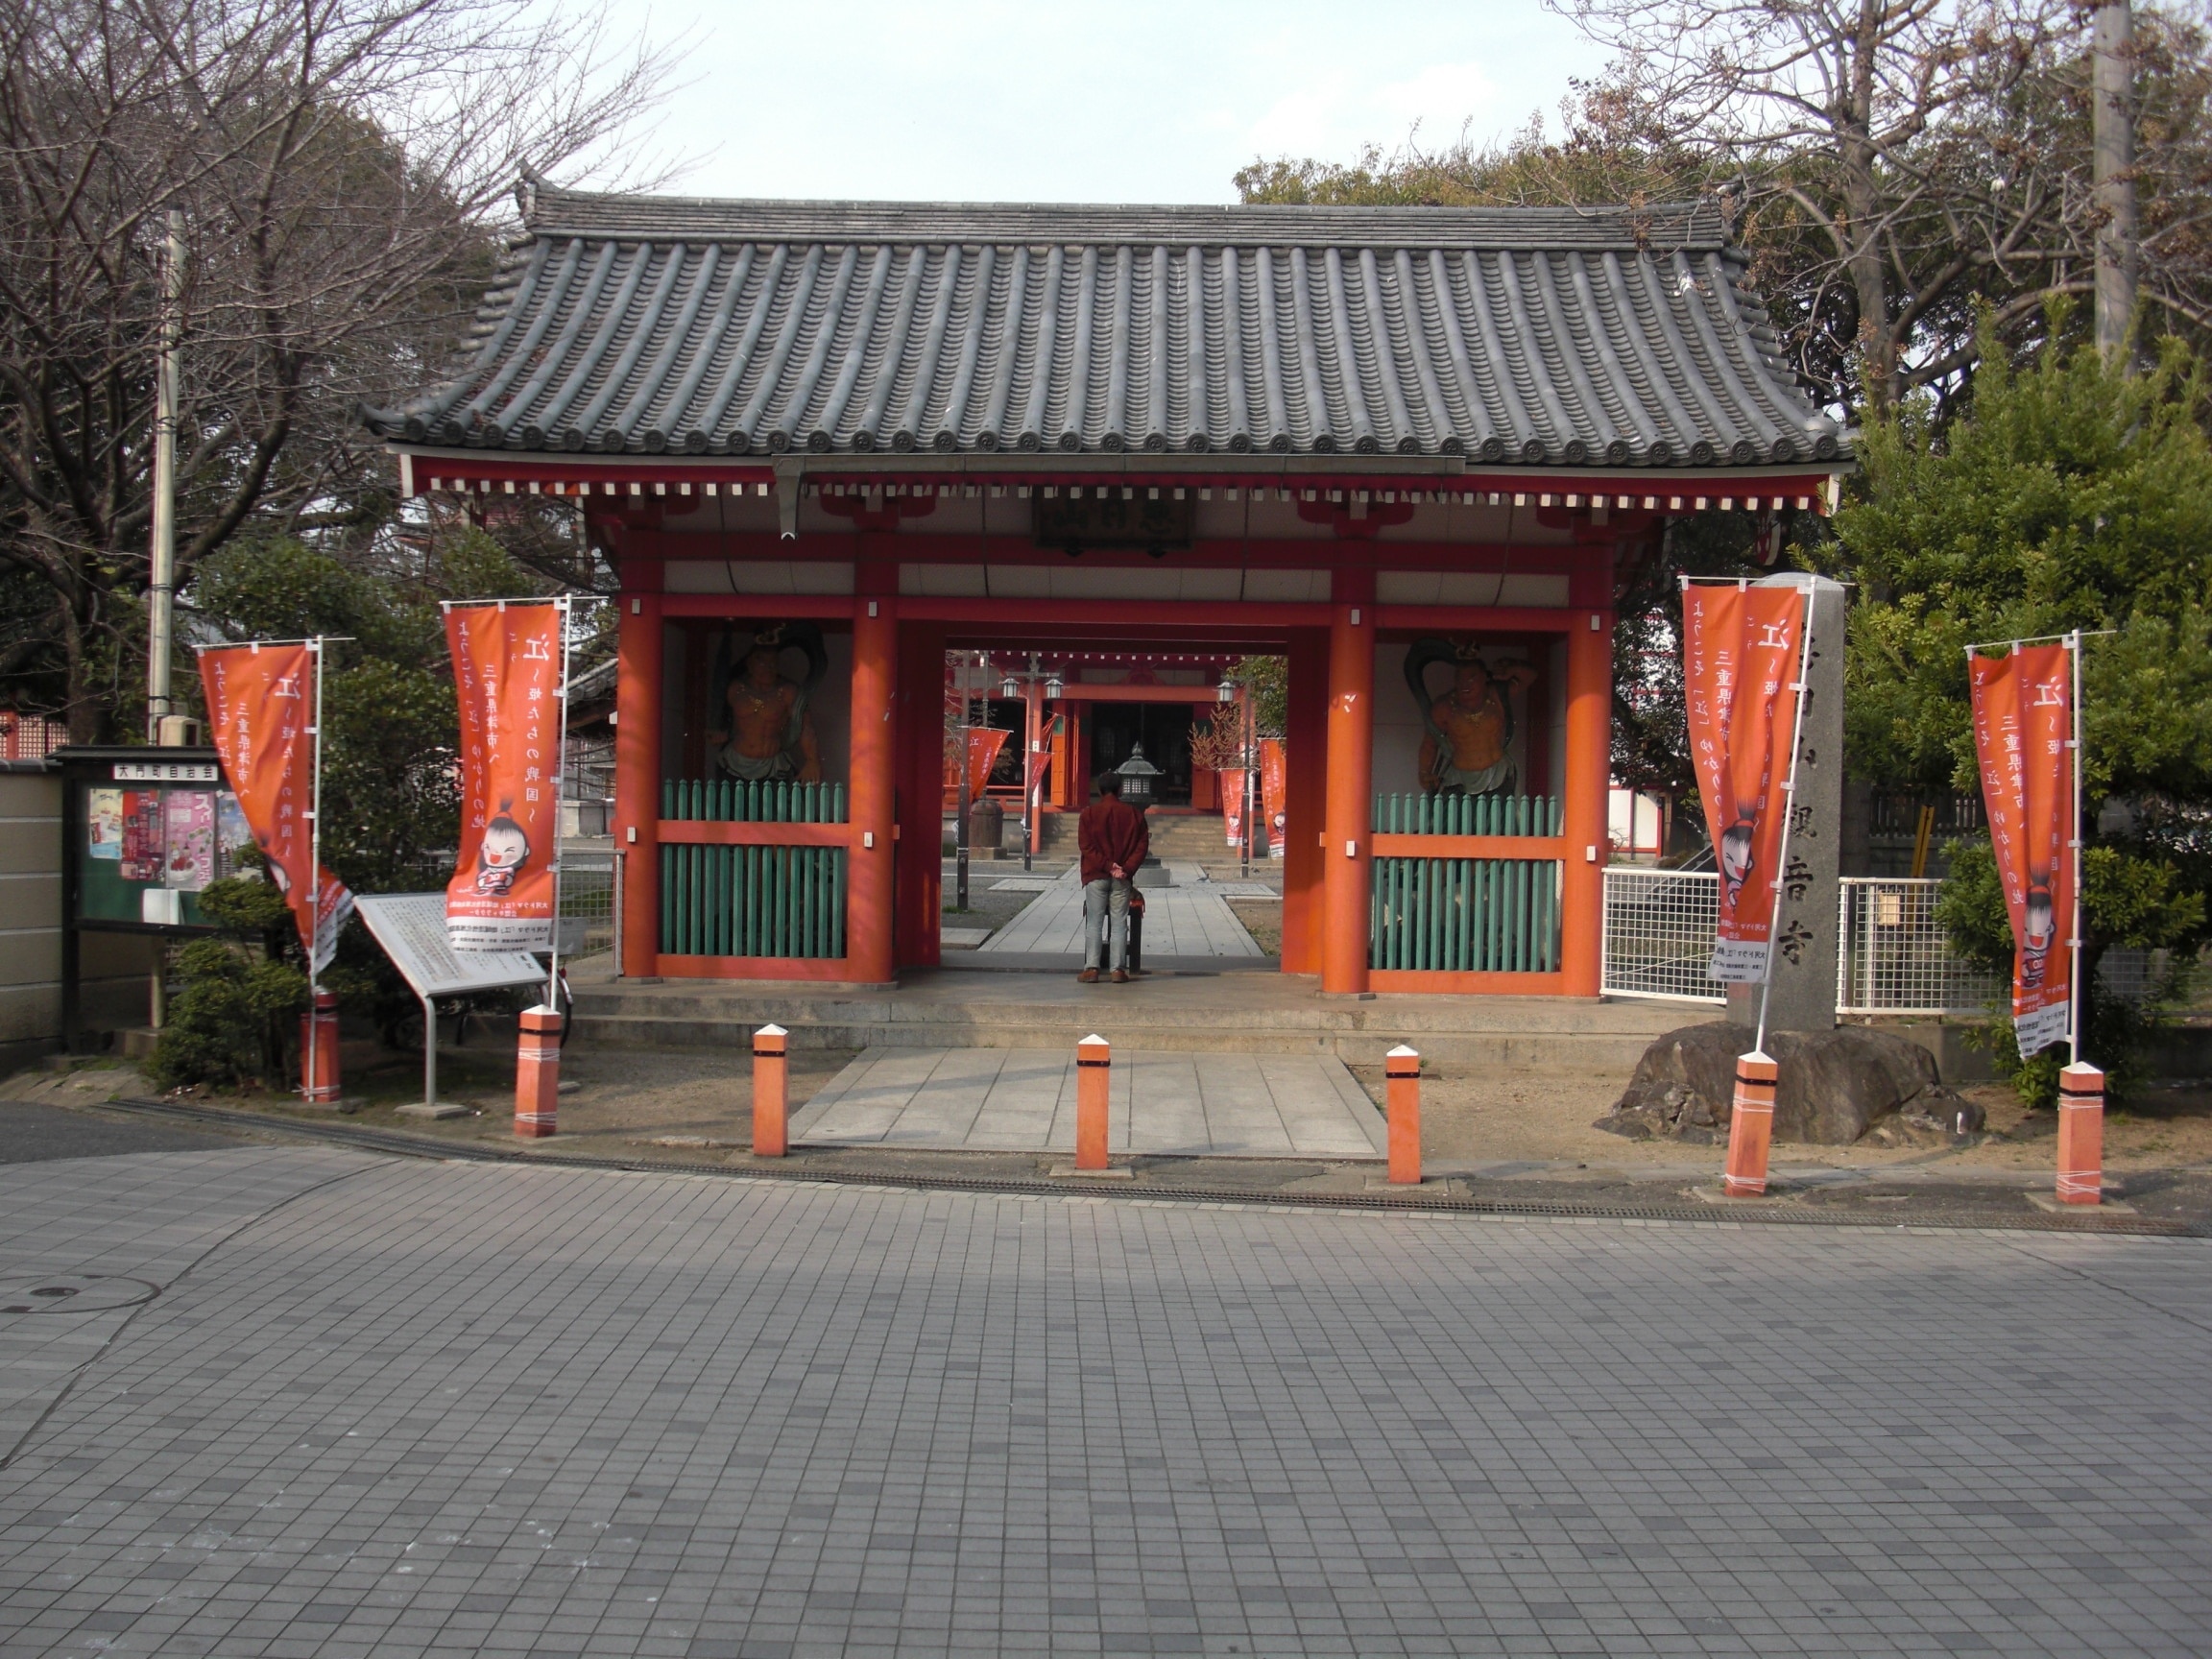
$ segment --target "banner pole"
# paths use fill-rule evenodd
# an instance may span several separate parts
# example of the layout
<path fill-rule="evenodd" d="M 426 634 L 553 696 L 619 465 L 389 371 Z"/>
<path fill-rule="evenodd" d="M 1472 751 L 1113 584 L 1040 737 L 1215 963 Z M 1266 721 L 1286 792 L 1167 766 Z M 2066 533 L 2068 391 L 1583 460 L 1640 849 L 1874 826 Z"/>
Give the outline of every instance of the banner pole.
<path fill-rule="evenodd" d="M 1784 787 L 1784 820 L 1778 843 L 1773 886 L 1776 898 L 1768 923 L 1768 939 L 1754 1052 L 1764 1057 L 1772 982 L 1773 959 L 1784 873 L 1787 869 L 1792 825 L 1805 705 L 1809 688 L 1811 646 L 1815 590 L 1810 582 L 1803 588 L 1799 676 L 1794 694 L 1790 773 Z"/>
<path fill-rule="evenodd" d="M 323 634 L 307 641 L 307 653 L 314 661 L 314 828 L 307 832 L 307 1088 L 303 1093 L 313 1100 L 316 1087 L 316 1038 L 323 1036 L 323 1021 L 316 1000 L 323 990 L 318 948 L 323 942 Z"/>
<path fill-rule="evenodd" d="M 565 781 L 570 661 L 569 629 L 570 595 L 561 594 L 555 601 L 561 637 L 559 733 L 554 789 L 554 853 L 551 871 L 553 889 L 549 963 L 545 1005 L 559 1012 L 558 987 L 563 864 L 562 816 Z"/>
<path fill-rule="evenodd" d="M 2070 937 L 2069 1034 L 2070 1065 L 2081 1064 L 2081 1020 L 2085 1002 L 2080 972 L 2081 942 L 2082 836 L 2082 781 L 2083 737 L 2081 636 L 2079 630 L 2064 637 L 2071 655 L 2073 740 L 2071 760 L 2072 805 L 2069 843 L 2072 865 Z"/>

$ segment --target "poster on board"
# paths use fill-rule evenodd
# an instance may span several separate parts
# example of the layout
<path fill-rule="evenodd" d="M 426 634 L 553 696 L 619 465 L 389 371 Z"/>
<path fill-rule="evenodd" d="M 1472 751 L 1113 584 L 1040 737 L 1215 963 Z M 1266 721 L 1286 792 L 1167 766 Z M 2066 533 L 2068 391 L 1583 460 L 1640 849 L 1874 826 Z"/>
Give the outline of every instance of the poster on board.
<path fill-rule="evenodd" d="M 87 851 L 91 858 L 121 862 L 123 829 L 123 791 L 115 788 L 92 788 L 86 796 Z"/>

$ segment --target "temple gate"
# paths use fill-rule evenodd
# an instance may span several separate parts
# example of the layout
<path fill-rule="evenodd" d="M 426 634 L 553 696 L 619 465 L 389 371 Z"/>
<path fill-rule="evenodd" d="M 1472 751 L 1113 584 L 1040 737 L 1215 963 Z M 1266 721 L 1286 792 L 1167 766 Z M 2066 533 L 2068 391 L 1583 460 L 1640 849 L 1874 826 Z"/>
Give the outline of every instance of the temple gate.
<path fill-rule="evenodd" d="M 484 301 L 477 356 L 459 378 L 370 420 L 397 451 L 403 491 L 571 498 L 621 580 L 614 832 L 623 862 L 622 967 L 627 974 L 878 985 L 937 959 L 946 653 L 982 650 L 1079 674 L 1082 661 L 1166 652 L 1207 662 L 1272 653 L 1288 661 L 1283 967 L 1338 997 L 1413 991 L 1598 996 L 1607 821 L 1614 591 L 1676 517 L 1829 511 L 1844 436 L 1797 391 L 1714 209 L 1087 208 L 716 202 L 528 190 L 527 227 Z M 1079 807 L 1091 779 L 1077 741 L 1056 756 L 1053 805 Z M 1144 699 L 1078 678 L 1060 704 Z M 1204 704 L 1204 684 L 1157 687 L 1158 701 Z"/>

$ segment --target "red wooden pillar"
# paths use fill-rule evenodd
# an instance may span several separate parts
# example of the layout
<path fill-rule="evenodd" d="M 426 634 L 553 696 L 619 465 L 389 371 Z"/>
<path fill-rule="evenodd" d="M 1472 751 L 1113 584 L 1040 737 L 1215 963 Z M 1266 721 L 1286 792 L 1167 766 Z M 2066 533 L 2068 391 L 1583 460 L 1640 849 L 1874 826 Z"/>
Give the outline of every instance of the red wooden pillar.
<path fill-rule="evenodd" d="M 1316 629 L 1293 633 L 1288 647 L 1285 747 L 1286 766 L 1282 970 L 1289 974 L 1319 974 L 1323 870 L 1321 840 L 1324 827 L 1328 637 Z M 1253 787 L 1253 857 L 1258 864 L 1270 857 L 1264 795 L 1256 779 Z"/>
<path fill-rule="evenodd" d="M 661 565 L 656 561 L 627 560 L 621 569 L 615 745 L 615 842 L 622 854 L 623 935 L 620 944 L 620 965 L 625 976 L 653 977 L 659 974 L 661 892 L 657 830 L 660 819 L 662 664 Z"/>
<path fill-rule="evenodd" d="M 1369 970 L 1371 850 L 1370 846 L 1375 638 L 1371 582 L 1357 603 L 1341 597 L 1335 607 L 1329 641 L 1321 988 L 1324 995 L 1369 996 Z M 1338 571 L 1337 584 L 1343 589 L 1347 577 L 1365 573 Z"/>
<path fill-rule="evenodd" d="M 1560 777 L 1566 854 L 1561 902 L 1561 963 L 1564 994 L 1594 998 L 1600 994 L 1603 871 L 1609 853 L 1607 815 L 1612 704 L 1612 614 L 1606 610 L 1576 613 L 1567 639 L 1566 752 Z"/>
<path fill-rule="evenodd" d="M 896 599 L 889 594 L 862 592 L 855 600 L 850 726 L 852 842 L 847 888 L 847 971 L 853 982 L 888 985 L 894 979 L 894 831 L 896 821 L 896 705 L 898 652 Z M 896 568 L 861 564 L 863 577 L 879 573 L 895 578 Z"/>
<path fill-rule="evenodd" d="M 942 876 L 941 849 L 944 695 L 944 630 L 937 626 L 908 622 L 900 624 L 898 680 L 901 689 L 896 725 L 900 781 L 897 807 L 896 897 L 897 913 L 896 960 L 899 966 L 927 967 L 939 964 Z"/>

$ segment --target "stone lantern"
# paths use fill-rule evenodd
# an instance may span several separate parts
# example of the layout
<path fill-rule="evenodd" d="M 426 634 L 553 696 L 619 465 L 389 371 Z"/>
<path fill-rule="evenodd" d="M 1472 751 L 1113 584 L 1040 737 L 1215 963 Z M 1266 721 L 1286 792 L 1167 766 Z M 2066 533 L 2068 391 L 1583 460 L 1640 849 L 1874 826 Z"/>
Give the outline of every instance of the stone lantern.
<path fill-rule="evenodd" d="M 1133 744 L 1130 757 L 1114 770 L 1116 775 L 1121 780 L 1121 797 L 1132 805 L 1142 806 L 1150 805 L 1154 798 L 1154 780 L 1162 776 L 1162 770 L 1145 759 L 1141 741 Z"/>

